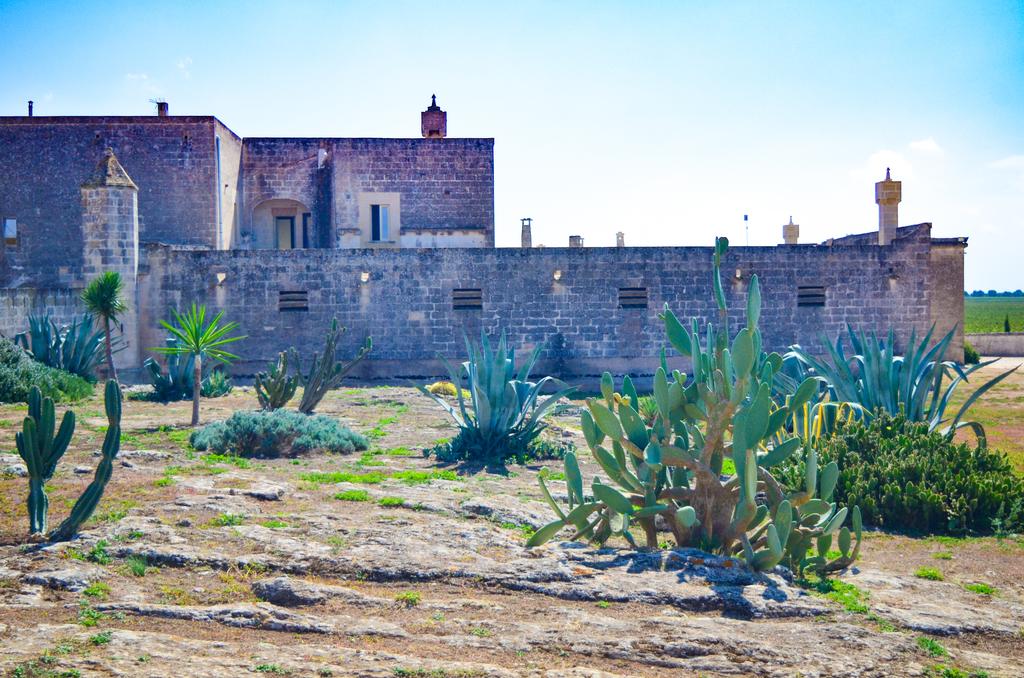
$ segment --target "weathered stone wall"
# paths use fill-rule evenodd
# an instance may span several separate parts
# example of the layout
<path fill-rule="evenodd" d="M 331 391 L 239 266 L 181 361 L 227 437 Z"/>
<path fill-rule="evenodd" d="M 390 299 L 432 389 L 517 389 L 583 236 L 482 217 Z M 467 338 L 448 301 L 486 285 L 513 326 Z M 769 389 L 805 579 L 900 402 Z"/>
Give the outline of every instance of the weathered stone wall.
<path fill-rule="evenodd" d="M 1024 357 L 1024 333 L 974 333 L 966 335 L 966 340 L 984 357 Z"/>
<path fill-rule="evenodd" d="M 0 289 L 0 335 L 12 338 L 17 334 L 28 330 L 29 326 L 28 319 L 29 315 L 48 315 L 59 325 L 67 325 L 85 310 L 80 299 L 81 289 L 71 288 L 22 288 L 20 289 Z"/>
<path fill-rule="evenodd" d="M 212 117 L 2 117 L 0 123 L 0 208 L 4 215 L 18 218 L 19 246 L 5 249 L 4 261 L 0 263 L 0 286 L 58 286 L 77 282 L 81 275 L 83 243 L 80 187 L 110 146 L 139 189 L 140 239 L 216 247 L 214 134 Z"/>
<path fill-rule="evenodd" d="M 239 246 L 240 207 L 241 197 L 241 166 L 242 140 L 218 120 L 214 119 L 214 132 L 219 142 L 220 158 L 215 157 L 215 172 L 219 162 L 220 176 L 218 181 L 216 175 L 214 186 L 219 198 L 219 212 L 218 219 L 220 223 L 218 249 L 231 249 Z"/>
<path fill-rule="evenodd" d="M 942 239 L 933 241 L 930 252 L 931 288 L 931 304 L 930 317 L 938 336 L 943 336 L 951 330 L 955 330 L 953 339 L 947 350 L 946 359 L 963 361 L 965 304 L 963 293 L 964 285 L 964 251 L 966 244 L 959 239 Z"/>
<path fill-rule="evenodd" d="M 452 246 L 478 245 L 494 246 L 493 139 L 432 139 L 248 138 L 243 141 L 242 166 L 244 205 L 241 231 L 243 243 L 252 243 L 252 212 L 266 199 L 291 199 L 304 204 L 313 213 L 314 227 L 324 238 L 322 247 L 347 247 L 358 241 L 359 193 L 401 193 L 401 220 L 403 234 L 428 233 L 432 242 L 444 243 L 445 234 L 452 234 Z M 467 238 L 466 233 L 479 236 Z"/>
<path fill-rule="evenodd" d="M 334 315 L 349 329 L 343 348 L 350 353 L 370 334 L 375 348 L 361 376 L 406 376 L 441 373 L 434 356 L 462 357 L 462 335 L 505 330 L 524 349 L 561 334 L 565 344 L 563 358 L 570 374 L 598 374 L 603 370 L 650 374 L 666 341 L 657 315 L 666 301 L 681 318 L 698 317 L 702 323 L 717 316 L 711 296 L 711 248 L 594 248 L 295 251 L 193 251 L 149 245 L 140 290 L 142 346 L 162 344 L 158 321 L 169 305 L 181 307 L 194 300 L 226 311 L 248 337 L 235 351 L 247 359 L 237 371 L 250 374 L 288 346 L 295 345 L 306 355 L 319 348 L 326 327 Z M 922 228 L 914 236 L 902 238 L 891 246 L 800 246 L 735 248 L 726 255 L 722 268 L 736 323 L 741 321 L 746 290 L 753 272 L 759 275 L 765 302 L 762 323 L 766 347 L 779 350 L 796 341 L 819 352 L 821 333 L 833 338 L 848 324 L 885 331 L 892 325 L 901 339 L 930 325 L 930 229 Z M 453 310 L 453 289 L 481 289 L 482 309 Z M 308 293 L 308 311 L 278 311 L 281 291 Z M 620 288 L 645 288 L 647 308 L 619 308 Z M 824 307 L 798 306 L 798 287 L 825 287 Z"/>

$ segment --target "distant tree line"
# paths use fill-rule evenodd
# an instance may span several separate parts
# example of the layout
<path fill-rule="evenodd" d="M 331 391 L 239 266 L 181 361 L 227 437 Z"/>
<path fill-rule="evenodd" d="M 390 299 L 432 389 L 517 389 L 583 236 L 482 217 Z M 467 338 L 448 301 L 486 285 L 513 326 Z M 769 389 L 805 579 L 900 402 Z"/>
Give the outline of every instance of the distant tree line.
<path fill-rule="evenodd" d="M 964 295 L 967 297 L 1024 297 L 1024 291 L 1019 289 L 1012 291 L 1002 291 L 990 290 L 986 291 L 980 290 L 975 290 L 969 293 L 965 290 Z"/>

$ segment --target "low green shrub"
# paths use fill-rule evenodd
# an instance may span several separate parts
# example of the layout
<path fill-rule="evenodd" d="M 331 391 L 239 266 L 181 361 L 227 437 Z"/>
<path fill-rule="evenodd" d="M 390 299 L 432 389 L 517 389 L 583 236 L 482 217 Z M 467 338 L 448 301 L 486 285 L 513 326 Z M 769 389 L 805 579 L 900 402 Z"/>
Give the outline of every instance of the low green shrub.
<path fill-rule="evenodd" d="M 566 454 L 577 450 L 571 441 L 549 441 L 539 437 L 528 443 L 525 451 L 512 444 L 499 455 L 507 463 L 525 464 L 537 461 L 554 460 L 563 460 Z M 423 457 L 434 456 L 440 463 L 457 463 L 472 460 L 478 447 L 477 437 L 464 428 L 454 439 L 439 442 L 434 446 L 423 450 Z"/>
<path fill-rule="evenodd" d="M 953 442 L 937 431 L 929 432 L 927 423 L 910 422 L 904 416 L 881 413 L 867 425 L 857 422 L 841 425 L 834 434 L 823 439 L 819 446 L 819 465 L 837 461 L 841 470 L 833 500 L 845 506 L 859 505 L 866 524 L 904 531 L 936 533 L 990 533 L 998 526 L 1007 531 L 1024 530 L 1024 479 L 1017 475 L 1005 455 L 993 450 Z M 803 461 L 796 457 L 784 463 L 780 479 L 790 487 L 799 487 L 804 474 Z"/>
<path fill-rule="evenodd" d="M 0 337 L 0 402 L 27 402 L 29 392 L 32 386 L 37 386 L 44 397 L 48 397 L 57 402 L 67 402 L 76 401 L 89 397 L 93 392 L 93 385 L 81 377 L 45 365 L 32 359 L 24 350 L 8 339 Z"/>
<path fill-rule="evenodd" d="M 196 450 L 250 457 L 266 457 L 295 456 L 316 452 L 348 453 L 368 449 L 368 441 L 362 436 L 342 426 L 333 418 L 321 415 L 308 416 L 295 411 L 283 410 L 268 411 L 236 411 L 227 421 L 213 423 L 194 432 L 190 438 L 190 443 Z"/>
<path fill-rule="evenodd" d="M 964 344 L 964 364 L 977 364 L 981 361 L 981 357 L 979 353 L 969 342 L 965 341 Z"/>

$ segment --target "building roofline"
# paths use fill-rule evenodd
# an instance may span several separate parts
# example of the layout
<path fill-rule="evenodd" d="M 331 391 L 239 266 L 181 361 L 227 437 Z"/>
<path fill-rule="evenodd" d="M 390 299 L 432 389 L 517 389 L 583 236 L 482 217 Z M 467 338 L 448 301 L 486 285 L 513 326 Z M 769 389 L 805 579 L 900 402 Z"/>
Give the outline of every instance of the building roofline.
<path fill-rule="evenodd" d="M 211 122 L 215 120 L 226 126 L 213 115 L 195 116 L 165 116 L 149 115 L 127 116 L 110 116 L 106 115 L 92 116 L 48 116 L 34 115 L 32 116 L 0 116 L 0 124 L 59 124 L 114 123 L 139 124 L 154 123 L 173 123 L 190 124 L 200 122 Z"/>
<path fill-rule="evenodd" d="M 442 143 L 450 141 L 486 141 L 494 143 L 495 137 L 451 137 L 439 138 L 409 137 L 295 137 L 249 136 L 251 137 L 243 137 L 243 141 L 418 141 L 434 143 Z"/>

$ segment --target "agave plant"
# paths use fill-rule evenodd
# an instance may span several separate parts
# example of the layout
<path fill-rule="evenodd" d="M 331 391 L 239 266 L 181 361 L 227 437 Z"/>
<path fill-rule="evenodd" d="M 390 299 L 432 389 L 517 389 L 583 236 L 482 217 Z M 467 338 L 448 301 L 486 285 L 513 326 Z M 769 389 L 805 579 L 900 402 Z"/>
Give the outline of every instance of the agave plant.
<path fill-rule="evenodd" d="M 844 401 L 858 405 L 860 414 L 868 420 L 879 410 L 894 415 L 902 413 L 911 421 L 927 422 L 930 430 L 937 430 L 951 438 L 960 428 L 971 428 L 983 447 L 986 442 L 984 427 L 978 422 L 961 420 L 972 404 L 986 392 L 1015 371 L 1016 367 L 992 378 L 979 387 L 968 397 L 952 419 L 947 418 L 947 408 L 956 389 L 978 370 L 996 361 L 992 360 L 967 367 L 956 361 L 941 360 L 954 336 L 954 329 L 932 346 L 934 325 L 919 342 L 913 330 L 904 356 L 897 351 L 894 331 L 890 330 L 886 340 L 882 341 L 873 333 L 865 333 L 848 326 L 848 335 L 855 355 L 847 357 L 841 335 L 833 345 L 826 339 L 829 352 L 829 359 L 818 358 L 798 345 L 791 346 L 784 359 L 791 374 L 818 376 L 823 379 L 834 401 Z"/>
<path fill-rule="evenodd" d="M 70 326 L 60 327 L 48 316 L 39 316 L 29 315 L 29 331 L 15 335 L 15 341 L 31 354 L 34 359 L 51 367 L 75 374 L 91 381 L 95 379 L 96 368 L 104 360 L 104 330 L 93 331 L 93 319 L 88 314 L 73 320 Z M 119 350 L 116 340 L 113 351 Z"/>
<path fill-rule="evenodd" d="M 508 459 L 525 453 L 528 447 L 546 427 L 541 421 L 546 415 L 556 412 L 558 401 L 575 390 L 549 375 L 536 382 L 529 381 L 531 373 L 544 347 L 539 344 L 517 371 L 515 364 L 515 350 L 508 343 L 503 332 L 495 348 L 483 332 L 479 345 L 465 339 L 469 359 L 456 368 L 443 358 L 452 384 L 456 385 L 457 409 L 440 396 L 419 385 L 419 390 L 432 399 L 448 412 L 460 429 L 459 436 L 449 444 L 452 450 L 458 450 L 454 457 L 478 462 L 503 464 Z M 553 387 L 554 392 L 542 398 L 542 392 Z M 469 408 L 463 395 L 467 390 L 469 395 Z M 465 380 L 465 391 L 461 386 Z"/>

